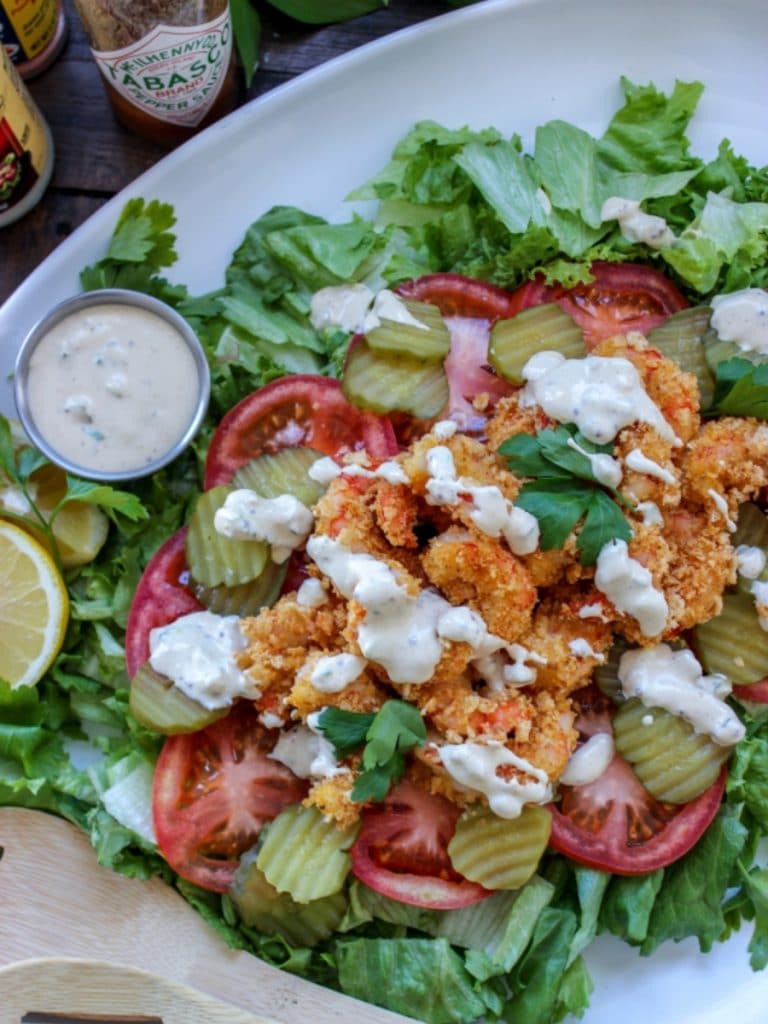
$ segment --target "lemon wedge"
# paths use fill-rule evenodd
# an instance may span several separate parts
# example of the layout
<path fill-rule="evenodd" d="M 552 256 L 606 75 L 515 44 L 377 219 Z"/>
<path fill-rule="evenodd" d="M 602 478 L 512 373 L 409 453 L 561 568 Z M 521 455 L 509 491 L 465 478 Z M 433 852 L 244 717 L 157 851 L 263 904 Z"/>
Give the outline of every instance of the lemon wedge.
<path fill-rule="evenodd" d="M 12 686 L 33 685 L 44 675 L 59 651 L 63 642 L 69 615 L 69 600 L 64 582 L 50 554 L 25 531 L 8 522 L 0 520 L 0 654 L 0 677 Z"/>

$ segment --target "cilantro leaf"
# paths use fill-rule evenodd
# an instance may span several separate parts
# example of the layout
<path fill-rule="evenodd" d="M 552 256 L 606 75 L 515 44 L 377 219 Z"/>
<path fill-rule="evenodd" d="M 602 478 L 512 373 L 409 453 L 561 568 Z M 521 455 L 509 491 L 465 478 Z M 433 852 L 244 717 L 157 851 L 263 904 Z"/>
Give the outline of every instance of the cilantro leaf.
<path fill-rule="evenodd" d="M 529 478 L 520 491 L 514 503 L 538 519 L 540 531 L 540 548 L 544 551 L 563 547 L 569 536 L 583 520 L 577 543 L 581 564 L 593 565 L 602 547 L 611 540 L 620 538 L 628 541 L 632 535 L 632 528 L 617 503 L 628 504 L 614 488 L 607 487 L 596 477 L 590 455 L 596 454 L 609 455 L 613 449 L 611 444 L 598 445 L 585 438 L 572 423 L 540 431 L 534 436 L 523 434 L 510 438 L 501 444 L 498 450 L 507 460 L 510 469 L 518 475 Z"/>
<path fill-rule="evenodd" d="M 358 776 L 351 791 L 351 797 L 354 802 L 382 802 L 386 797 L 391 785 L 401 779 L 405 769 L 405 759 L 401 754 L 386 763 L 369 768 Z"/>
<path fill-rule="evenodd" d="M 355 752 L 364 745 L 367 733 L 376 717 L 374 713 L 367 714 L 349 711 L 336 707 L 329 706 L 322 711 L 317 720 L 317 727 L 334 748 L 337 758 L 341 759 Z"/>
<path fill-rule="evenodd" d="M 756 364 L 744 358 L 733 358 L 717 364 L 715 390 L 711 412 L 728 415 L 749 416 L 768 421 L 768 363 Z"/>

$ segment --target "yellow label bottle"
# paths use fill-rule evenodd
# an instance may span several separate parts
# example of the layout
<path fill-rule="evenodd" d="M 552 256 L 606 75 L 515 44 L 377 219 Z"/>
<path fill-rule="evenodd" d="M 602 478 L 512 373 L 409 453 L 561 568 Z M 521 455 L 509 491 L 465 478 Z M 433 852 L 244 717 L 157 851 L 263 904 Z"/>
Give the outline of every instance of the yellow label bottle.
<path fill-rule="evenodd" d="M 43 117 L 3 48 L 0 46 L 0 228 L 21 217 L 38 202 L 49 182 L 53 166 L 53 144 L 50 131 Z"/>
<path fill-rule="evenodd" d="M 42 72 L 57 56 L 66 38 L 66 18 L 61 0 L 0 0 L 0 42 L 23 78 Z"/>

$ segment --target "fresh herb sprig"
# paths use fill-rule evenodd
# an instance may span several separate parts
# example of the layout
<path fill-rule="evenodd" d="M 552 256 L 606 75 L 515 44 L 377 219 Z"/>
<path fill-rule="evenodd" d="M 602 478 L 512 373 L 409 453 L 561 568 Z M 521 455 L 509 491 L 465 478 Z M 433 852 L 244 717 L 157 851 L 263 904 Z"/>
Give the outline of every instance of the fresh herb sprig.
<path fill-rule="evenodd" d="M 746 359 L 737 357 L 726 360 L 718 364 L 716 370 L 716 379 L 712 407 L 708 412 L 720 415 L 749 416 L 768 421 L 768 363 L 755 364 Z"/>
<path fill-rule="evenodd" d="M 406 768 L 405 753 L 424 744 L 426 737 L 426 727 L 417 707 L 404 701 L 390 700 L 376 713 L 357 713 L 334 707 L 325 708 L 318 718 L 317 726 L 333 747 L 338 758 L 346 757 L 362 748 L 362 771 L 355 781 L 352 791 L 352 799 L 356 802 L 379 802 L 384 800 L 391 786 L 402 778 Z"/>
<path fill-rule="evenodd" d="M 613 488 L 608 487 L 597 479 L 588 454 L 610 454 L 612 445 L 598 445 L 588 440 L 572 425 L 561 425 L 555 428 L 543 430 L 534 436 L 523 434 L 510 438 L 499 447 L 499 453 L 506 458 L 510 469 L 519 476 L 528 478 L 514 502 L 537 519 L 540 527 L 540 545 L 542 550 L 562 548 L 571 532 L 581 523 L 576 543 L 582 565 L 594 565 L 601 548 L 613 539 L 630 540 L 633 529 L 618 504 L 628 505 L 625 499 Z"/>

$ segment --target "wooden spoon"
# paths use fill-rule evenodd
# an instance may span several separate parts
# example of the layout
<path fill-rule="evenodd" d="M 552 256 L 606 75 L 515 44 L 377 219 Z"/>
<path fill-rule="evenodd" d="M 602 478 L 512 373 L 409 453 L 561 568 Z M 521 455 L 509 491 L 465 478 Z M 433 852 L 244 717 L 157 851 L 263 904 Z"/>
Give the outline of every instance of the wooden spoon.
<path fill-rule="evenodd" d="M 0 1002 L 4 1021 L 20 1021 L 24 1024 L 101 1024 L 245 1024 L 277 1024 L 179 984 L 131 967 L 71 958 L 28 960 L 0 968 Z"/>
<path fill-rule="evenodd" d="M 98 865 L 95 854 L 84 835 L 64 820 L 36 811 L 0 807 L 0 966 L 40 957 L 71 957 L 117 963 L 142 969 L 287 1024 L 338 1024 L 339 1020 L 355 1020 L 356 1024 L 405 1024 L 407 1018 L 342 995 L 274 968 L 245 952 L 231 950 L 180 896 L 158 879 L 143 881 L 119 875 Z"/>

